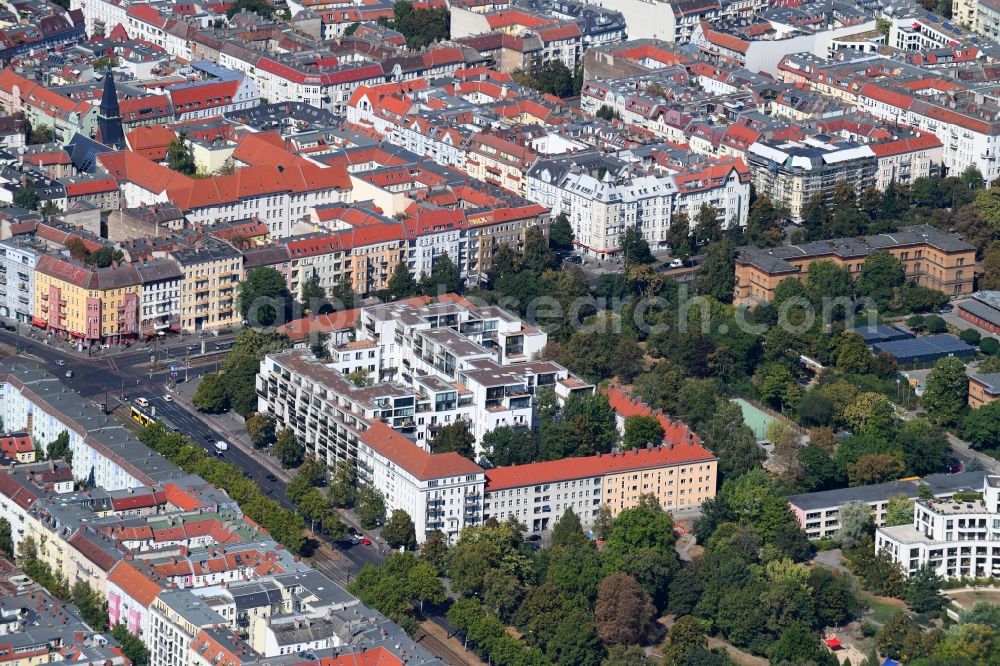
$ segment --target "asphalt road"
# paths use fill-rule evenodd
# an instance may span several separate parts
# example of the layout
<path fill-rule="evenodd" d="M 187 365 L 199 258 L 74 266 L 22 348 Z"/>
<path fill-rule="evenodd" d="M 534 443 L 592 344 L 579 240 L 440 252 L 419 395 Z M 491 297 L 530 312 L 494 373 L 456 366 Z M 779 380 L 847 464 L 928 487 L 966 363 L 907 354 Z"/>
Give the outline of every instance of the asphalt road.
<path fill-rule="evenodd" d="M 207 337 L 202 341 L 190 336 L 186 339 L 146 346 L 138 344 L 126 350 L 104 355 L 86 356 L 70 350 L 65 343 L 52 341 L 48 344 L 38 339 L 26 335 L 28 327 L 21 324 L 21 335 L 0 328 L 0 343 L 17 349 L 18 355 L 33 358 L 70 388 L 93 401 L 96 409 L 106 398 L 112 409 L 123 403 L 131 404 L 138 397 L 145 397 L 155 409 L 155 416 L 163 419 L 209 453 L 216 454 L 215 442 L 226 439 L 225 433 L 209 425 L 203 417 L 177 402 L 164 400 L 171 365 L 177 366 L 179 378 L 183 378 L 186 358 L 191 376 L 207 371 L 214 371 L 216 364 L 224 358 L 235 335 Z M 222 459 L 239 467 L 262 488 L 267 495 L 274 498 L 287 508 L 294 509 L 285 494 L 285 483 L 279 478 L 272 482 L 266 478 L 267 470 L 249 453 L 231 444 Z M 334 546 L 343 556 L 343 562 L 335 565 L 339 572 L 338 581 L 343 580 L 343 571 L 352 577 L 366 564 L 380 565 L 384 560 L 375 547 L 338 542 Z M 157 360 L 151 371 L 150 357 L 154 353 Z M 73 370 L 72 378 L 65 376 L 67 370 Z M 192 344 L 198 348 L 192 352 L 187 351 Z M 65 365 L 57 365 L 56 360 L 64 361 Z M 124 391 L 125 401 L 120 400 Z"/>

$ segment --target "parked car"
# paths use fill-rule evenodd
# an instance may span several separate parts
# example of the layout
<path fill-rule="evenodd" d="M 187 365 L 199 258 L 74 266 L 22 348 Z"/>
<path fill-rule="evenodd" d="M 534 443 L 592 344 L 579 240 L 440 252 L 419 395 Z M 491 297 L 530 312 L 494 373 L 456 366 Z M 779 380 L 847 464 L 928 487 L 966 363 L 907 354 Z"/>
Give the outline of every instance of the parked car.
<path fill-rule="evenodd" d="M 277 481 L 277 477 L 273 474 L 268 472 L 265 476 L 265 480 L 269 481 L 270 482 L 275 482 Z"/>
<path fill-rule="evenodd" d="M 963 468 L 962 463 L 959 459 L 951 456 L 945 458 L 945 467 L 947 472 L 952 474 L 956 473 L 961 472 Z"/>
<path fill-rule="evenodd" d="M 368 537 L 362 536 L 360 541 L 361 545 L 369 546 L 372 545 L 372 542 Z"/>
<path fill-rule="evenodd" d="M 527 542 L 537 542 L 541 540 L 541 534 L 534 533 L 526 536 L 524 539 Z"/>
<path fill-rule="evenodd" d="M 943 314 L 952 313 L 954 310 L 954 306 L 949 303 L 947 303 L 939 309 L 939 313 Z"/>
<path fill-rule="evenodd" d="M 684 260 L 677 258 L 671 261 L 669 265 L 669 269 L 675 269 L 684 267 Z"/>

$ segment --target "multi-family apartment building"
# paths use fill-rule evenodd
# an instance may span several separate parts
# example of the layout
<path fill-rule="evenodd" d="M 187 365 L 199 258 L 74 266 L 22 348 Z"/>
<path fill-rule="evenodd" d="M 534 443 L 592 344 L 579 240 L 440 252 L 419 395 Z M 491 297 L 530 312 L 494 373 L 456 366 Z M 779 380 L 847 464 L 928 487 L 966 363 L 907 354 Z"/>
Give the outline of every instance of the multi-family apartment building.
<path fill-rule="evenodd" d="M 829 261 L 849 269 L 853 277 L 859 276 L 867 255 L 879 251 L 888 252 L 901 261 L 907 278 L 915 281 L 918 285 L 955 295 L 972 293 L 975 274 L 975 248 L 954 234 L 946 233 L 928 225 L 913 225 L 891 234 L 835 239 L 764 249 L 746 246 L 737 249 L 735 299 L 740 305 L 773 301 L 775 288 L 785 278 L 805 279 L 809 265 L 816 261 Z"/>
<path fill-rule="evenodd" d="M 169 330 L 177 331 L 180 327 L 181 293 L 184 273 L 178 264 L 168 259 L 158 259 L 135 265 L 141 280 L 141 289 L 139 303 L 139 334 L 147 338 Z"/>
<path fill-rule="evenodd" d="M 26 239 L 12 238 L 0 242 L 0 315 L 20 322 L 29 323 L 34 315 L 35 279 L 35 268 L 44 248 Z"/>
<path fill-rule="evenodd" d="M 238 283 L 243 279 L 243 259 L 241 253 L 229 244 L 215 238 L 209 238 L 196 246 L 172 251 L 170 255 L 180 268 L 183 277 L 180 282 L 180 305 L 179 312 L 181 329 L 187 331 L 215 330 L 232 327 L 241 321 L 242 317 L 236 303 Z"/>
<path fill-rule="evenodd" d="M 552 390 L 560 400 L 575 391 L 591 392 L 594 387 L 579 380 L 557 363 L 535 359 L 545 346 L 547 338 L 545 333 L 524 323 L 517 317 L 499 307 L 476 307 L 456 299 L 428 304 L 396 303 L 362 309 L 356 345 L 368 344 L 373 352 L 374 369 L 368 373 L 372 381 L 395 381 L 425 392 L 446 388 L 446 394 L 436 393 L 442 404 L 467 404 L 470 409 L 469 425 L 478 443 L 487 432 L 500 427 L 533 428 L 534 396 L 541 390 Z M 441 423 L 431 419 L 430 436 Z"/>
<path fill-rule="evenodd" d="M 382 492 L 388 513 L 403 509 L 413 520 L 418 541 L 423 542 L 429 531 L 440 531 L 454 543 L 463 527 L 481 524 L 483 494 L 485 479 L 483 469 L 471 461 L 456 453 L 429 453 L 383 422 L 376 421 L 359 439 L 357 467 L 359 482 L 370 484 Z"/>
<path fill-rule="evenodd" d="M 800 142 L 792 141 L 780 142 L 758 141 L 747 149 L 747 158 L 757 193 L 785 205 L 793 219 L 801 220 L 805 205 L 812 196 L 820 194 L 829 202 L 837 184 L 842 181 L 852 184 L 859 193 L 875 185 L 877 172 L 876 157 L 871 147 L 852 143 L 833 144 L 813 139 Z"/>
<path fill-rule="evenodd" d="M 860 501 L 869 505 L 875 526 L 880 527 L 885 524 L 886 510 L 890 499 L 903 495 L 912 501 L 919 496 L 921 486 L 927 486 L 935 497 L 946 497 L 962 491 L 976 491 L 981 486 L 986 473 L 981 471 L 952 474 L 933 474 L 918 480 L 903 480 L 871 485 L 800 494 L 789 497 L 790 507 L 799 524 L 810 540 L 835 537 L 840 528 L 839 514 L 843 506 L 849 502 Z"/>
<path fill-rule="evenodd" d="M 619 252 L 626 228 L 635 226 L 651 246 L 665 245 L 673 216 L 679 212 L 687 213 L 692 224 L 702 204 L 715 207 L 724 228 L 745 225 L 749 207 L 750 172 L 740 160 L 729 160 L 677 171 L 641 162 L 630 154 L 581 153 L 570 156 L 538 160 L 527 173 L 527 198 L 551 209 L 551 216 L 567 215 L 574 232 L 574 243 L 577 249 L 604 260 Z"/>
<path fill-rule="evenodd" d="M 986 475 L 977 491 L 953 494 L 949 496 L 915 500 L 912 524 L 877 528 L 875 536 L 875 551 L 889 554 L 908 576 L 928 565 L 937 575 L 946 580 L 959 578 L 978 579 L 990 578 L 1000 573 L 1000 476 Z"/>
<path fill-rule="evenodd" d="M 88 345 L 103 341 L 122 342 L 133 340 L 138 336 L 139 302 L 142 280 L 136 268 L 131 265 L 114 265 L 104 268 L 99 268 L 56 255 L 47 254 L 39 257 L 35 270 L 34 312 L 32 322 L 58 336 L 78 340 Z"/>
<path fill-rule="evenodd" d="M 692 435 L 688 441 L 664 443 L 660 446 L 601 454 L 585 457 L 487 469 L 483 518 L 501 521 L 513 517 L 533 531 L 548 530 L 567 509 L 573 509 L 585 527 L 592 525 L 602 505 L 608 506 L 612 515 L 638 505 L 641 495 L 654 495 L 664 510 L 672 512 L 695 509 L 705 500 L 715 496 L 717 480 L 717 458 Z"/>

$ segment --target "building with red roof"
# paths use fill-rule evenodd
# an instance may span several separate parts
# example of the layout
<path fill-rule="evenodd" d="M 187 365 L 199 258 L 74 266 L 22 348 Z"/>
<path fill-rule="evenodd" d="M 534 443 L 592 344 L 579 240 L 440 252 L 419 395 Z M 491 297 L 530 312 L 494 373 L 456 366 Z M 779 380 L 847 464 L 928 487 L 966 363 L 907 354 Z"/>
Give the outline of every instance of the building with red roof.
<path fill-rule="evenodd" d="M 483 520 L 493 518 L 501 522 L 513 517 L 535 531 L 549 529 L 566 509 L 573 509 L 585 527 L 592 525 L 602 505 L 608 507 L 613 515 L 638 504 L 642 495 L 654 495 L 664 510 L 672 513 L 696 508 L 705 500 L 715 497 L 717 481 L 717 459 L 683 423 L 674 422 L 658 414 L 666 433 L 662 444 L 651 443 L 644 448 L 583 457 L 494 468 L 485 471 L 486 480 Z M 633 400 L 618 388 L 607 392 L 618 415 L 653 416 L 651 408 Z"/>
<path fill-rule="evenodd" d="M 4 437 L 0 437 L 0 454 L 4 459 L 11 460 L 21 463 L 31 463 L 35 461 L 35 452 L 34 445 L 29 435 L 25 434 L 18 434 Z"/>
<path fill-rule="evenodd" d="M 256 107 L 260 102 L 260 91 L 252 79 L 246 76 L 225 80 L 213 80 L 170 86 L 166 90 L 174 109 L 177 120 L 182 121 L 219 116 L 234 111 Z"/>
<path fill-rule="evenodd" d="M 413 521 L 419 543 L 423 541 L 429 531 L 440 530 L 451 540 L 455 540 L 464 526 L 480 524 L 481 519 L 481 507 L 484 485 L 484 470 L 470 460 L 454 452 L 434 454 L 426 451 L 414 442 L 381 421 L 375 421 L 361 437 L 358 446 L 359 480 L 369 483 L 383 492 L 388 514 L 397 509 L 405 510 Z"/>

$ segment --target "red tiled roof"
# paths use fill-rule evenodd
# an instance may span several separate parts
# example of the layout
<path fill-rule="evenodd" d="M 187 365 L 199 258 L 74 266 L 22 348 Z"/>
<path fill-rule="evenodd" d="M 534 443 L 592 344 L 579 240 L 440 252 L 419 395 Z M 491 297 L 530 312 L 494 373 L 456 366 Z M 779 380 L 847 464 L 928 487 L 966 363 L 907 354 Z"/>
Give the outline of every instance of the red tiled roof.
<path fill-rule="evenodd" d="M 466 458 L 454 452 L 433 454 L 423 450 L 416 444 L 381 421 L 376 421 L 360 438 L 362 442 L 376 452 L 408 472 L 418 480 L 429 480 L 454 476 L 479 474 L 483 472 L 482 468 Z"/>
<path fill-rule="evenodd" d="M 182 510 L 188 511 L 203 508 L 205 505 L 196 498 L 183 489 L 173 483 L 167 483 L 164 487 L 165 500 L 175 506 Z"/>
<path fill-rule="evenodd" d="M 103 178 L 97 178 L 73 183 L 69 182 L 65 184 L 66 193 L 68 197 L 78 197 L 118 190 L 118 183 L 114 178 L 108 177 Z"/>
<path fill-rule="evenodd" d="M 876 156 L 881 158 L 886 156 L 895 155 L 941 147 L 943 143 L 934 135 L 929 133 L 925 133 L 914 137 L 910 137 L 902 139 L 869 144 L 869 147 Z"/>
<path fill-rule="evenodd" d="M 561 41 L 576 38 L 581 36 L 581 32 L 579 26 L 575 23 L 567 23 L 560 25 L 540 28 L 537 31 L 543 41 L 548 42 Z"/>
<path fill-rule="evenodd" d="M 715 45 L 731 51 L 739 52 L 745 55 L 748 50 L 751 43 L 732 35 L 711 29 L 708 21 L 702 21 L 701 25 L 706 40 Z"/>
<path fill-rule="evenodd" d="M 160 490 L 159 492 L 139 492 L 141 493 L 112 498 L 112 509 L 117 512 L 157 506 L 165 503 L 165 494 Z"/>
<path fill-rule="evenodd" d="M 487 492 L 573 479 L 602 476 L 626 471 L 709 461 L 717 459 L 711 452 L 695 440 L 669 444 L 651 449 L 635 449 L 624 452 L 542 462 L 496 468 L 485 471 Z"/>
<path fill-rule="evenodd" d="M 37 166 L 60 165 L 67 165 L 72 164 L 69 154 L 64 150 L 50 151 L 30 154 L 25 156 L 25 160 L 32 164 Z"/>
<path fill-rule="evenodd" d="M 379 646 L 359 652 L 331 657 L 324 657 L 320 659 L 319 666 L 402 666 L 404 662 L 384 647 Z M 300 664 L 295 664 L 292 666 L 314 666 L 316 661 L 304 661 Z"/>
<path fill-rule="evenodd" d="M 861 95 L 880 102 L 902 109 L 908 109 L 915 99 L 912 96 L 892 91 L 881 87 L 875 84 L 866 84 L 861 91 Z"/>
<path fill-rule="evenodd" d="M 172 86 L 166 89 L 177 113 L 183 113 L 203 109 L 219 107 L 231 104 L 241 83 L 241 79 L 222 81 L 204 84 Z"/>
<path fill-rule="evenodd" d="M 108 577 L 108 582 L 114 584 L 120 589 L 143 606 L 148 608 L 152 602 L 162 590 L 161 586 L 144 575 L 136 568 L 128 562 L 122 561 L 116 566 Z"/>
<path fill-rule="evenodd" d="M 34 447 L 30 436 L 24 435 L 18 436 L 17 435 L 0 438 L 0 450 L 6 458 L 16 458 L 17 454 L 21 453 L 25 453 L 33 451 Z"/>

